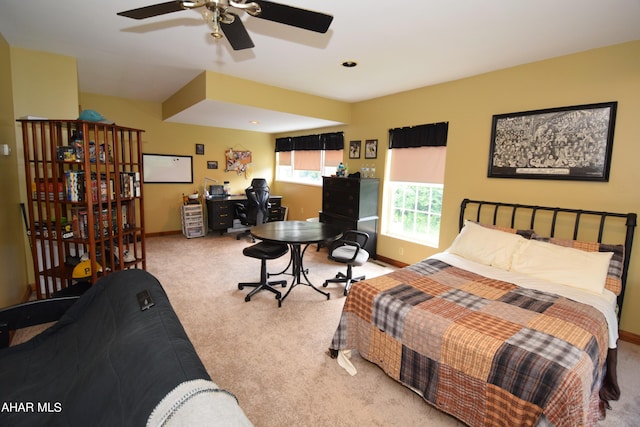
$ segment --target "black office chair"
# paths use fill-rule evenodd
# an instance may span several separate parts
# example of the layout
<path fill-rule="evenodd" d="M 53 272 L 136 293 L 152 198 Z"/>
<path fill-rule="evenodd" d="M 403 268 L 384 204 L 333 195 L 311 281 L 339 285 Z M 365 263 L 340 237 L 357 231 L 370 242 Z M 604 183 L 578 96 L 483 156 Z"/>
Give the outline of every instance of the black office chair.
<path fill-rule="evenodd" d="M 242 224 L 249 227 L 261 224 L 267 222 L 269 218 L 270 198 L 270 190 L 265 179 L 259 178 L 254 178 L 249 187 L 245 189 L 247 200 L 246 204 L 240 203 L 236 204 L 235 209 L 235 214 Z M 250 235 L 250 230 L 246 230 L 236 236 L 238 241 L 242 236 Z M 255 242 L 255 240 L 252 236 L 252 241 Z"/>
<path fill-rule="evenodd" d="M 324 288 L 330 283 L 345 283 L 344 295 L 347 296 L 353 282 L 366 279 L 364 275 L 353 278 L 353 267 L 365 264 L 369 258 L 369 253 L 364 249 L 369 237 L 367 233 L 355 230 L 349 230 L 344 232 L 342 237 L 329 245 L 328 252 L 328 258 L 334 261 L 347 264 L 347 274 L 340 272 L 333 279 L 327 279 L 323 284 Z"/>
<path fill-rule="evenodd" d="M 266 261 L 279 258 L 287 253 L 289 249 L 287 244 L 273 243 L 263 241 L 243 249 L 243 255 L 261 260 L 261 274 L 259 282 L 246 282 L 238 283 L 238 289 L 242 290 L 245 287 L 255 287 L 245 298 L 246 303 L 250 301 L 251 297 L 261 290 L 267 290 L 274 293 L 277 300 L 279 300 L 280 307 L 281 292 L 273 287 L 278 284 L 285 288 L 287 280 L 268 281 L 268 275 L 266 267 Z"/>

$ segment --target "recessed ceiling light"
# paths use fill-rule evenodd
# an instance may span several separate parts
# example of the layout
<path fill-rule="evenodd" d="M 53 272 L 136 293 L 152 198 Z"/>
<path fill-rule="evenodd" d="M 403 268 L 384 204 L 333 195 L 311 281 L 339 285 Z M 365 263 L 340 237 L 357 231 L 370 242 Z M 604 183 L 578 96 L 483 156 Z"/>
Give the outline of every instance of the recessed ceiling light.
<path fill-rule="evenodd" d="M 344 61 L 342 64 L 342 66 L 348 68 L 352 68 L 356 66 L 357 66 L 357 62 L 353 61 Z"/>
<path fill-rule="evenodd" d="M 255 125 L 259 124 L 259 121 L 255 120 L 252 120 L 248 123 Z"/>

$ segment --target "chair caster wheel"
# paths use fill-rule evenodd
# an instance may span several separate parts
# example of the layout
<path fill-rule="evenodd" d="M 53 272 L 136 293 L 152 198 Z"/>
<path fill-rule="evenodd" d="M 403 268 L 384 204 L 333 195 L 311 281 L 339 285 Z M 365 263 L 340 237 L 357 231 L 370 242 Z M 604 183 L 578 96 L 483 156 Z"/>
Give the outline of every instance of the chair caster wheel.
<path fill-rule="evenodd" d="M 281 294 L 276 294 L 275 297 L 276 300 L 280 301 L 281 297 Z"/>
<path fill-rule="evenodd" d="M 344 290 L 344 292 L 343 293 L 345 297 L 348 296 L 349 291 L 348 290 Z"/>
<path fill-rule="evenodd" d="M 238 285 L 238 289 L 241 290 L 245 289 L 244 288 L 244 286 L 240 285 Z"/>
<path fill-rule="evenodd" d="M 323 287 L 327 287 L 328 285 L 328 281 L 325 281 L 322 285 Z"/>
<path fill-rule="evenodd" d="M 332 294 L 327 294 L 327 300 L 329 300 L 331 295 Z"/>
<path fill-rule="evenodd" d="M 249 302 L 250 301 L 250 297 L 248 296 L 246 297 L 245 298 L 245 302 Z"/>
<path fill-rule="evenodd" d="M 282 300 L 279 299 L 278 302 L 278 307 L 280 308 L 282 305 Z"/>

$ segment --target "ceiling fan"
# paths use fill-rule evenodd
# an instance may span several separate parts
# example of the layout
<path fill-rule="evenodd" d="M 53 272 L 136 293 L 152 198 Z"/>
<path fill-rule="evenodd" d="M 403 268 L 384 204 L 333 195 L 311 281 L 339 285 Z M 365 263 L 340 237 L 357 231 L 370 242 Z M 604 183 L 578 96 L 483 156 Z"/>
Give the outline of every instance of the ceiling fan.
<path fill-rule="evenodd" d="M 136 19 L 143 19 L 189 9 L 204 7 L 202 14 L 204 19 L 209 23 L 213 30 L 211 34 L 216 40 L 226 36 L 234 50 L 240 50 L 255 47 L 244 25 L 237 14 L 229 10 L 233 8 L 246 12 L 252 16 L 320 33 L 326 33 L 334 16 L 263 0 L 212 0 L 208 1 L 202 0 L 191 1 L 183 0 L 175 0 L 167 2 L 143 7 L 117 13 L 117 15 Z"/>

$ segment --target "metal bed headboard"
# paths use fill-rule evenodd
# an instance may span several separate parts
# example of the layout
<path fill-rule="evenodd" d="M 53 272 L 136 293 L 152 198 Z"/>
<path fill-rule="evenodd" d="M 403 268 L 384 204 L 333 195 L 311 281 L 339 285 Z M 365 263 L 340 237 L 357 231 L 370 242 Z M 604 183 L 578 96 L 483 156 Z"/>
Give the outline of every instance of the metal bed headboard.
<path fill-rule="evenodd" d="M 573 228 L 572 239 L 577 240 L 581 230 L 580 225 L 587 221 L 597 222 L 597 242 L 602 243 L 606 225 L 616 221 L 619 230 L 624 219 L 624 242 L 624 254 L 622 278 L 622 290 L 618 298 L 618 308 L 620 316 L 626 287 L 626 283 L 631 251 L 637 219 L 637 213 L 620 213 L 540 206 L 464 199 L 461 204 L 459 222 L 459 229 L 463 227 L 465 219 L 472 219 L 480 223 L 483 217 L 486 224 L 488 219 L 494 225 L 503 226 L 511 228 L 528 228 L 545 237 L 555 237 L 560 213 L 563 221 L 569 221 L 568 225 L 563 225 L 562 229 Z M 536 225 L 544 222 L 547 233 L 543 234 L 536 229 Z M 473 219 L 473 212 L 469 213 L 472 206 L 476 206 L 475 217 Z M 525 224 L 520 227 L 516 224 Z M 614 244 L 616 242 L 605 242 Z M 586 220 L 581 222 L 581 218 Z"/>

